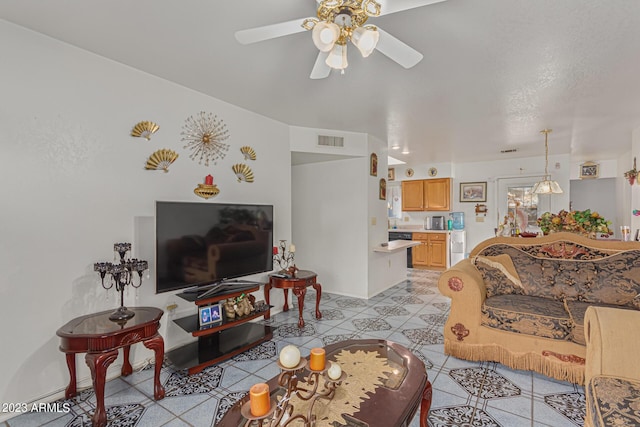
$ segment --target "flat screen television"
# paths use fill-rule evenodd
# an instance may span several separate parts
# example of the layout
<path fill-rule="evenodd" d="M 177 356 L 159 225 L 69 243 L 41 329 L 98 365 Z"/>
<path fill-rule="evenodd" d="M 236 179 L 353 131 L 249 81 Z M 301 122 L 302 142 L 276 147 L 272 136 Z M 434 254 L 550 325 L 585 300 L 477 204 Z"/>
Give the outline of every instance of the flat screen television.
<path fill-rule="evenodd" d="M 229 279 L 273 270 L 273 205 L 265 205 L 180 202 L 157 201 L 155 214 L 156 236 L 156 293 L 160 293 L 188 288 L 202 287 Z"/>

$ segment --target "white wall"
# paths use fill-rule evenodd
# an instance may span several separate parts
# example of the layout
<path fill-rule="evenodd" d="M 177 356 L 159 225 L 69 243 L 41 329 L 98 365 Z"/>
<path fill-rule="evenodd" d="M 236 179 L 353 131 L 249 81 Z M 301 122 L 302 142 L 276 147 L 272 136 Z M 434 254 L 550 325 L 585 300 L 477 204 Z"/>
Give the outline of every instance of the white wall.
<path fill-rule="evenodd" d="M 356 158 L 298 165 L 292 167 L 292 233 L 296 248 L 296 263 L 299 268 L 315 271 L 322 286 L 323 292 L 328 292 L 367 298 L 368 230 L 367 225 L 368 157 Z"/>
<path fill-rule="evenodd" d="M 611 222 L 610 228 L 614 231 L 614 238 L 621 238 L 619 225 L 623 225 L 617 221 L 616 190 L 617 182 L 617 178 L 599 178 L 597 179 L 571 180 L 570 189 L 571 200 L 572 202 L 571 206 L 573 210 L 584 210 L 589 209 L 593 212 L 597 212 L 602 216 Z"/>
<path fill-rule="evenodd" d="M 629 203 L 624 206 L 624 212 L 621 224 L 631 224 L 631 237 L 635 238 L 636 233 L 640 228 L 640 216 L 633 215 L 633 210 L 640 210 L 640 184 L 637 177 L 635 183 L 632 187 L 625 178 L 620 179 L 625 183 L 621 184 L 624 188 L 623 192 L 628 195 Z M 640 157 L 640 127 L 632 132 L 632 149 L 627 158 L 622 157 L 621 162 L 623 171 L 618 175 L 622 177 L 624 173 L 633 168 L 633 157 Z"/>
<path fill-rule="evenodd" d="M 406 278 L 406 251 L 397 256 L 373 252 L 372 248 L 388 240 L 387 204 L 386 199 L 380 200 L 380 180 L 384 179 L 387 185 L 386 192 L 390 191 L 387 179 L 387 143 L 369 135 L 369 153 L 377 153 L 378 161 L 377 177 L 369 175 L 366 195 L 368 202 L 368 282 L 367 297 L 371 297 Z"/>
<path fill-rule="evenodd" d="M 57 328 L 77 316 L 118 306 L 115 291 L 103 291 L 92 268 L 94 262 L 113 259 L 113 242 L 150 241 L 154 238 L 135 226 L 154 214 L 154 200 L 181 200 L 206 202 L 193 194 L 193 190 L 210 172 L 222 193 L 208 202 L 237 202 L 274 204 L 275 213 L 275 237 L 291 239 L 290 159 L 287 126 L 0 20 L 0 55 L 2 59 L 0 118 L 0 197 L 2 204 L 0 211 L 0 272 L 0 326 L 5 343 L 0 371 L 0 402 L 32 402 L 62 391 L 69 381 L 64 355 L 58 350 Z M 189 159 L 180 135 L 185 119 L 201 111 L 212 112 L 225 121 L 230 133 L 228 155 L 216 165 L 205 167 Z M 132 292 L 127 299 L 128 305 L 150 305 L 164 308 L 170 299 L 180 303 L 179 310 L 196 310 L 191 303 L 182 302 L 172 294 L 153 295 L 154 281 L 145 281 L 136 299 Z M 255 148 L 258 159 L 250 164 L 255 174 L 255 183 L 238 183 L 230 166 L 243 160 L 239 148 L 244 144 Z M 171 148 L 181 155 L 167 173 L 143 170 L 148 155 L 160 148 Z M 161 126 L 151 141 L 129 137 L 130 129 L 140 120 L 153 120 Z M 167 350 L 190 335 L 175 329 L 166 313 L 161 324 Z M 131 352 L 134 364 L 152 356 L 151 350 L 135 345 Z M 89 385 L 90 374 L 79 355 L 77 365 L 82 385 Z M 120 359 L 109 368 L 110 377 L 118 373 Z"/>
<path fill-rule="evenodd" d="M 366 134 L 291 126 L 290 131 L 291 151 L 300 153 L 335 154 L 347 156 L 340 160 L 325 161 L 292 166 L 292 233 L 296 249 L 296 263 L 299 268 L 312 270 L 318 273 L 318 282 L 322 284 L 323 291 L 366 298 L 367 294 L 368 234 L 368 219 L 369 161 L 368 140 Z M 344 147 L 325 147 L 317 145 L 317 135 L 339 136 L 344 138 Z"/>

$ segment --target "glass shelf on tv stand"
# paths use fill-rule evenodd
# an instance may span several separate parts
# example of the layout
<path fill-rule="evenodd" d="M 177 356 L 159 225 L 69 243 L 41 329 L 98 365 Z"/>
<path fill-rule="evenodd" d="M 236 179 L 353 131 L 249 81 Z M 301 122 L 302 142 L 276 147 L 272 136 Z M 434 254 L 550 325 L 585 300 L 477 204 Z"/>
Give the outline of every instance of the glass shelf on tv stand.
<path fill-rule="evenodd" d="M 248 281 L 226 281 L 210 286 L 208 285 L 201 288 L 200 290 L 196 289 L 182 292 L 176 295 L 190 302 L 194 302 L 198 305 L 202 305 L 210 303 L 212 299 L 218 298 L 218 300 L 230 298 L 231 294 L 242 293 L 250 293 L 258 290 L 261 283 Z"/>
<path fill-rule="evenodd" d="M 187 369 L 189 375 L 200 372 L 206 367 L 226 360 L 263 342 L 270 340 L 273 336 L 273 330 L 270 326 L 259 323 L 251 323 L 250 321 L 261 316 L 269 317 L 271 306 L 264 304 L 251 313 L 233 320 L 224 319 L 221 324 L 213 325 L 209 328 L 198 328 L 198 318 L 197 314 L 178 319 L 172 321 L 199 340 L 170 351 L 166 355 L 178 369 Z M 243 283 L 251 283 L 251 287 L 241 289 L 235 288 L 231 290 L 218 293 L 207 298 L 201 298 L 198 293 L 183 292 L 176 295 L 199 306 L 213 304 L 223 300 L 258 291 L 263 283 L 243 281 Z"/>

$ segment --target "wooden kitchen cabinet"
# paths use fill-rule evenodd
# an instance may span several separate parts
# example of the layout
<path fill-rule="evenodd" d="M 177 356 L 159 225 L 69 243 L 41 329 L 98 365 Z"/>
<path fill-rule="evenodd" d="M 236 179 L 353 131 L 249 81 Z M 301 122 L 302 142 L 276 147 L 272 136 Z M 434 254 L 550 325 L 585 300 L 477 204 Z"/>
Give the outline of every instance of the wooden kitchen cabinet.
<path fill-rule="evenodd" d="M 424 202 L 425 210 L 430 211 L 450 211 L 450 199 L 451 187 L 449 178 L 444 178 L 442 179 L 432 179 L 424 181 Z"/>
<path fill-rule="evenodd" d="M 406 181 L 402 181 L 402 211 L 450 211 L 450 205 L 451 181 L 449 177 L 439 179 L 416 180 Z"/>
<path fill-rule="evenodd" d="M 402 211 L 422 211 L 424 203 L 424 184 L 423 180 L 413 180 L 411 181 L 402 181 Z"/>
<path fill-rule="evenodd" d="M 412 239 L 421 243 L 420 245 L 413 248 L 412 257 L 413 266 L 416 267 L 439 269 L 446 269 L 447 253 L 447 239 L 446 233 L 413 233 Z"/>

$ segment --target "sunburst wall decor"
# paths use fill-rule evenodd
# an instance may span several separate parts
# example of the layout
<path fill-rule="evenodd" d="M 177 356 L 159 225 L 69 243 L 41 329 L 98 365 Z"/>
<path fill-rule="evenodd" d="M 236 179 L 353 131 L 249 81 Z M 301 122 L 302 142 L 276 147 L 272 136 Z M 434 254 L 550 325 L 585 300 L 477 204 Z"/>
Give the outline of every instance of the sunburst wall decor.
<path fill-rule="evenodd" d="M 184 147 L 193 150 L 189 157 L 200 164 L 204 161 L 204 165 L 208 166 L 211 160 L 215 165 L 218 159 L 223 159 L 228 151 L 229 145 L 222 142 L 229 138 L 229 133 L 223 121 L 211 113 L 206 113 L 202 111 L 198 114 L 187 118 L 183 127 L 182 136 L 182 141 L 187 143 Z"/>

